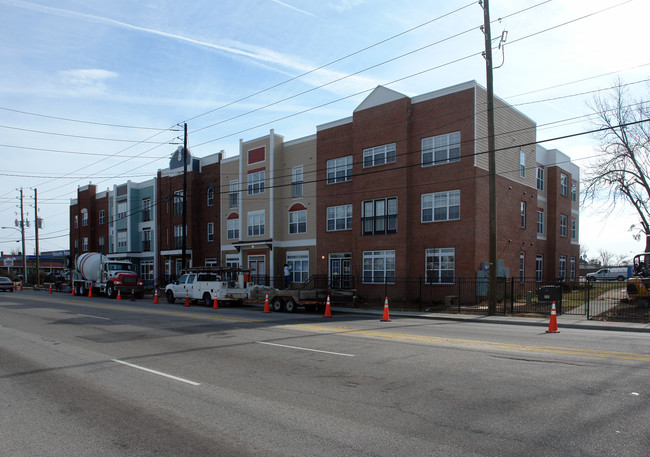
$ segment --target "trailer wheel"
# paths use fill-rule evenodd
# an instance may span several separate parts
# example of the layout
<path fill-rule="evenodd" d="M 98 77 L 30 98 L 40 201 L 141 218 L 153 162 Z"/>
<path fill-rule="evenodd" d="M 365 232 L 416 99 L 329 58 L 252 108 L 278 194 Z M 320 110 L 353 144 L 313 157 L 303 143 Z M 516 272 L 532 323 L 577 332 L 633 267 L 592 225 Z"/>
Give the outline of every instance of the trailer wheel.
<path fill-rule="evenodd" d="M 205 292 L 203 296 L 203 300 L 206 306 L 212 306 L 213 304 L 212 298 L 209 292 Z"/>
<path fill-rule="evenodd" d="M 175 298 L 173 292 L 170 290 L 166 292 L 166 298 L 168 303 L 173 304 L 175 303 Z"/>
<path fill-rule="evenodd" d="M 290 298 L 287 301 L 285 304 L 285 310 L 290 313 L 293 313 L 297 311 L 297 305 L 294 300 Z"/>
<path fill-rule="evenodd" d="M 274 298 L 272 302 L 272 306 L 273 310 L 277 312 L 281 312 L 284 311 L 284 304 L 281 298 Z"/>

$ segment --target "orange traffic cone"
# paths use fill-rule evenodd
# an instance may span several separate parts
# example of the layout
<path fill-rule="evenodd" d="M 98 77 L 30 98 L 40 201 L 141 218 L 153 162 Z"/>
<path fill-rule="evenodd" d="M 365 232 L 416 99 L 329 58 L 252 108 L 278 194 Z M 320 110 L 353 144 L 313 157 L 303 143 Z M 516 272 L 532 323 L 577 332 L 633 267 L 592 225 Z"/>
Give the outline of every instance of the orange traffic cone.
<path fill-rule="evenodd" d="M 52 287 L 50 284 L 49 288 L 49 292 L 47 293 L 52 294 Z"/>
<path fill-rule="evenodd" d="M 270 312 L 269 301 L 268 294 L 267 292 L 265 299 L 264 309 L 263 311 L 264 313 L 268 313 Z"/>
<path fill-rule="evenodd" d="M 186 291 L 185 303 L 184 305 L 185 307 L 189 307 L 190 305 L 188 292 Z"/>
<path fill-rule="evenodd" d="M 383 322 L 390 322 L 389 313 L 388 299 L 386 296 L 385 301 L 383 315 L 382 319 L 380 320 Z"/>
<path fill-rule="evenodd" d="M 156 288 L 155 290 L 154 299 L 153 303 L 155 304 L 159 304 L 158 293 Z"/>
<path fill-rule="evenodd" d="M 548 333 L 559 333 L 558 326 L 557 328 L 557 323 L 556 306 L 554 301 L 553 300 L 552 306 L 549 325 L 549 329 L 545 332 Z"/>
<path fill-rule="evenodd" d="M 327 298 L 325 310 L 325 315 L 324 313 L 323 317 L 332 317 L 331 310 L 330 300 L 330 296 L 328 294 Z"/>
<path fill-rule="evenodd" d="M 118 293 L 116 298 L 117 300 L 121 300 L 122 299 L 121 297 L 121 293 L 119 289 L 118 288 Z"/>
<path fill-rule="evenodd" d="M 17 290 L 17 286 L 15 282 L 14 281 L 14 285 L 13 290 L 16 291 Z"/>
<path fill-rule="evenodd" d="M 71 287 L 71 296 L 75 296 L 75 287 L 73 287 L 75 286 Z"/>
<path fill-rule="evenodd" d="M 89 287 L 88 293 L 88 297 L 91 298 L 92 298 L 92 287 Z"/>
<path fill-rule="evenodd" d="M 216 293 L 213 301 L 213 309 L 219 309 L 218 302 L 218 298 L 217 300 Z"/>
<path fill-rule="evenodd" d="M 19 290 L 22 291 L 23 291 L 23 285 L 21 281 Z"/>

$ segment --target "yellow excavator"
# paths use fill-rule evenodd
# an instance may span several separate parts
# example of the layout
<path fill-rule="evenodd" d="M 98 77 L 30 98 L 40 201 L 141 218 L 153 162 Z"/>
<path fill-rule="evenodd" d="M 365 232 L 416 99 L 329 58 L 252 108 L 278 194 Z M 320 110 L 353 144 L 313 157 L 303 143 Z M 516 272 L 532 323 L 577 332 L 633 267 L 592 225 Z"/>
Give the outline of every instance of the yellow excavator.
<path fill-rule="evenodd" d="M 627 292 L 630 302 L 638 306 L 647 307 L 650 303 L 650 265 L 647 263 L 650 262 L 650 252 L 646 252 L 641 254 L 637 254 L 633 260 L 633 275 L 627 280 Z"/>

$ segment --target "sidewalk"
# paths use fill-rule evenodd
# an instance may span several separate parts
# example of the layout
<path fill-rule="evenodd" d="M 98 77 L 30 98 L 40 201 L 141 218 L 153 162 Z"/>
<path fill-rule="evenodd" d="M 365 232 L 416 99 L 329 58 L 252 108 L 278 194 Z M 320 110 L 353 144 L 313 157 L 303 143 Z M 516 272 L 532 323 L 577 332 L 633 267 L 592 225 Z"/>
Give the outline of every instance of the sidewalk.
<path fill-rule="evenodd" d="M 463 314 L 436 313 L 401 311 L 389 311 L 391 319 L 402 317 L 441 320 L 450 320 L 458 322 L 537 326 L 548 330 L 550 317 L 526 317 L 514 315 L 500 315 L 494 316 Z M 582 316 L 570 315 L 557 315 L 558 330 L 561 332 L 563 328 L 568 329 L 608 330 L 640 332 L 650 332 L 650 323 L 628 322 L 589 320 Z M 383 309 L 366 309 L 331 306 L 332 314 L 351 314 L 375 316 L 380 320 L 383 314 Z"/>

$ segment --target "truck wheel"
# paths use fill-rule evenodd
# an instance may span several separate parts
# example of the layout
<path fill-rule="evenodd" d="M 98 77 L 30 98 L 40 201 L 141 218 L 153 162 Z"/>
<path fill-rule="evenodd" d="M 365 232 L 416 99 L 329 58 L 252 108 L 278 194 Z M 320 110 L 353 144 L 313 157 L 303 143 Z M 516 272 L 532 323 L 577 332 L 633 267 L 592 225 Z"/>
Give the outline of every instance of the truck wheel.
<path fill-rule="evenodd" d="M 297 304 L 292 299 L 288 299 L 286 303 L 285 304 L 285 310 L 290 313 L 293 313 L 297 311 Z"/>
<path fill-rule="evenodd" d="M 173 304 L 175 303 L 175 298 L 173 293 L 171 290 L 166 292 L 166 298 L 168 303 Z"/>
<path fill-rule="evenodd" d="M 617 277 L 618 282 L 619 281 L 623 281 L 625 278 L 625 277 L 621 275 Z"/>
<path fill-rule="evenodd" d="M 205 292 L 203 296 L 203 300 L 206 306 L 211 306 L 213 305 L 213 301 L 211 296 L 209 292 Z"/>
<path fill-rule="evenodd" d="M 112 284 L 108 284 L 106 288 L 106 294 L 108 297 L 109 298 L 114 298 L 114 288 Z"/>
<path fill-rule="evenodd" d="M 274 298 L 272 302 L 272 306 L 273 310 L 277 312 L 281 312 L 284 311 L 284 304 L 281 298 Z"/>

